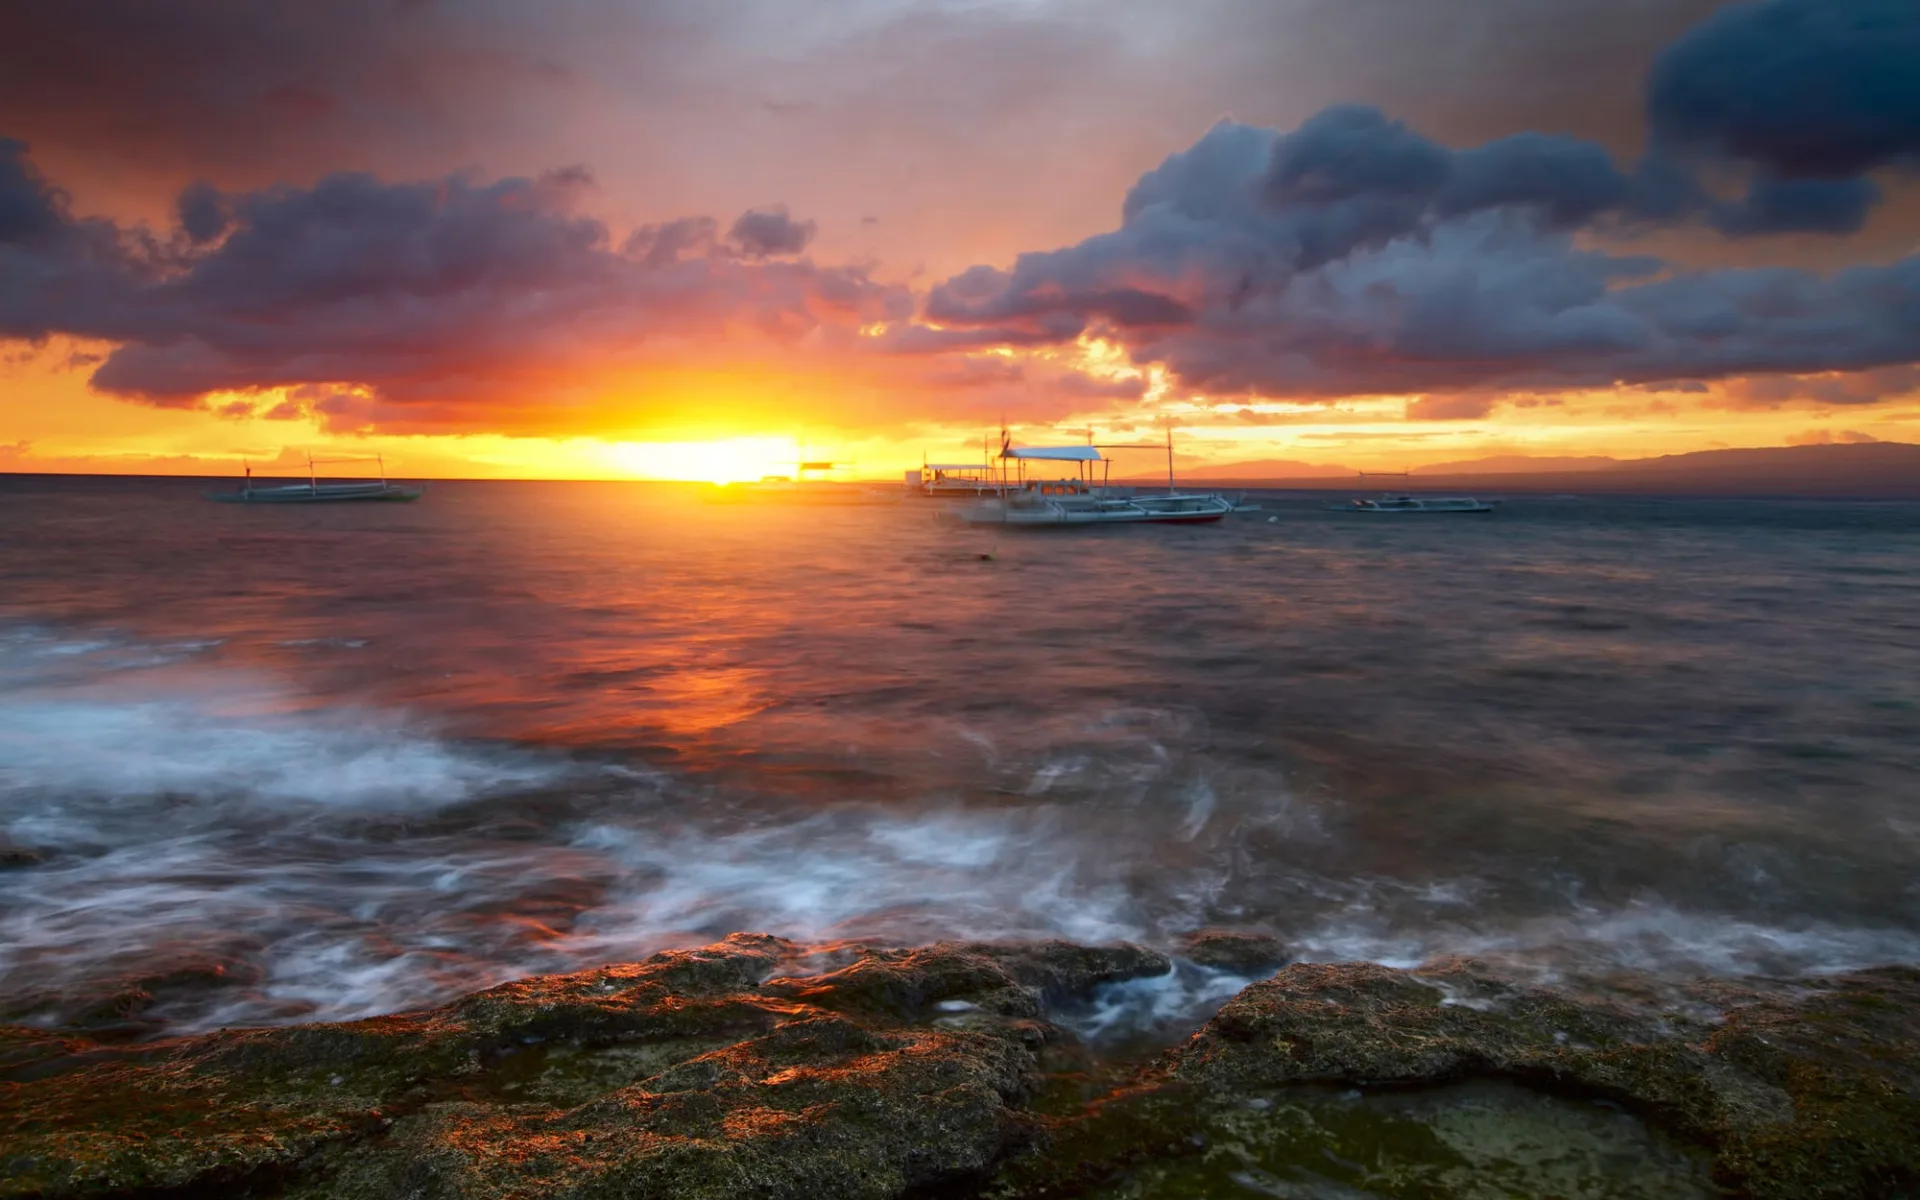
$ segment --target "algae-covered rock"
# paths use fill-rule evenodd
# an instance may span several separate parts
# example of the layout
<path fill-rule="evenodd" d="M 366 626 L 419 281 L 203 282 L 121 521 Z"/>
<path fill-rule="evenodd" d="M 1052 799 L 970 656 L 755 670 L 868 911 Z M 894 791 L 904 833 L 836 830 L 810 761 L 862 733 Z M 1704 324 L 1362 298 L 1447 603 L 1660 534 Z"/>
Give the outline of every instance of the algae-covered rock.
<path fill-rule="evenodd" d="M 1712 1200 L 1718 1196 L 1701 1156 L 1671 1142 L 1631 1115 L 1614 1108 L 1534 1093 L 1515 1085 L 1478 1081 L 1412 1091 L 1303 1088 L 1215 1097 L 1202 1103 L 1195 1129 L 1182 1153 L 1158 1156 L 1081 1193 L 1109 1200 L 1192 1200 L 1196 1197 L 1282 1196 L 1330 1200 L 1653 1200 Z"/>
<path fill-rule="evenodd" d="M 1271 935 L 1236 930 L 1204 929 L 1188 934 L 1181 942 L 1182 956 L 1199 965 L 1251 978 L 1270 974 L 1287 963 L 1289 956 L 1282 942 Z"/>
<path fill-rule="evenodd" d="M 1254 1195 L 1395 1200 L 1748 1196 L 1765 1200 L 1920 1197 L 1920 971 L 1891 968 L 1820 980 L 1703 984 L 1686 989 L 1622 986 L 1615 1004 L 1505 981 L 1469 963 L 1403 971 L 1368 965 L 1296 965 L 1242 991 L 1186 1043 L 1151 1063 L 1049 1088 L 1041 1149 L 1008 1162 L 982 1190 L 992 1200 L 1157 1200 Z"/>
<path fill-rule="evenodd" d="M 1440 1084 L 1478 1077 L 1512 1079 L 1556 1094 L 1613 1099 L 1659 1127 L 1712 1148 L 1719 1183 L 1755 1197 L 1887 1197 L 1920 1186 L 1920 971 L 1888 969 L 1745 994 L 1723 987 L 1697 995 L 1688 1015 L 1623 1008 L 1502 982 L 1463 965 L 1403 973 L 1378 967 L 1297 965 L 1243 991 L 1177 1054 L 1168 1076 L 1212 1093 L 1305 1084 Z"/>
<path fill-rule="evenodd" d="M 1075 1045 L 1047 1021 L 1050 1004 L 1079 1004 L 1104 985 L 1171 972 L 1166 956 L 1126 946 L 940 944 L 913 950 L 804 950 L 772 937 L 737 935 L 713 946 L 494 988 L 436 1009 L 359 1022 L 239 1031 L 161 1042 L 103 1042 L 83 1032 L 0 1028 L 0 1197 L 278 1196 L 290 1200 L 504 1200 L 606 1197 L 1105 1197 L 1116 1200 L 1245 1195 L 1403 1198 L 1748 1196 L 1776 1200 L 1920 1195 L 1920 972 L 1892 968 L 1824 980 L 1621 990 L 1612 1004 L 1503 980 L 1469 963 L 1402 971 L 1364 965 L 1296 965 L 1242 991 L 1184 1045 L 1146 1063 L 1115 1062 Z"/>
<path fill-rule="evenodd" d="M 826 975 L 776 975 L 798 949 L 772 937 L 739 935 L 703 949 L 659 954 L 644 962 L 509 983 L 433 1010 L 365 1021 L 246 1031 L 130 1046 L 22 1029 L 0 1031 L 0 1196 L 196 1195 L 219 1187 L 235 1194 L 427 1199 L 649 1195 L 684 1197 L 883 1196 L 976 1178 L 1033 1135 L 1019 1108 L 1036 1084 L 1037 1052 L 1053 1032 L 1039 1017 L 1043 994 L 1165 969 L 1163 957 L 1124 948 L 937 946 L 909 952 L 867 951 Z"/>

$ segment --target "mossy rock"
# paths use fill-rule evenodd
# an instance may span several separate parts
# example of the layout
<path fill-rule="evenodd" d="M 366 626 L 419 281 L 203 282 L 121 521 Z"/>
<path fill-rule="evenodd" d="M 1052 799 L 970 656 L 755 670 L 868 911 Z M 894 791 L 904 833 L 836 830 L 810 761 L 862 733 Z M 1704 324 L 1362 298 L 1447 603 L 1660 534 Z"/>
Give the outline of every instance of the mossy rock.
<path fill-rule="evenodd" d="M 1612 1153 L 1619 1160 L 1618 1195 L 1698 1194 L 1705 1182 L 1677 1151 L 1692 1145 L 1711 1163 L 1711 1183 L 1723 1193 L 1772 1200 L 1853 1197 L 1863 1200 L 1920 1195 L 1920 972 L 1898 967 L 1785 986 L 1698 986 L 1678 1012 L 1601 1003 L 1503 981 L 1468 963 L 1405 972 L 1369 965 L 1296 965 L 1245 989 L 1188 1042 L 1081 1112 L 1051 1119 L 1051 1148 L 1008 1166 L 990 1194 L 1006 1198 L 1255 1194 L 1422 1196 L 1606 1194 L 1596 1166 Z M 1537 1176 L 1496 1191 L 1485 1169 L 1468 1188 L 1450 1161 L 1468 1131 L 1485 1144 L 1489 1131 L 1593 1146 L 1586 1165 L 1539 1158 Z M 1337 1179 L 1274 1173 L 1279 1162 L 1304 1171 L 1320 1156 L 1343 1162 L 1390 1133 L 1399 1148 L 1381 1169 Z M 1623 1156 L 1634 1135 L 1594 1105 L 1646 1129 L 1645 1150 Z M 1461 1100 L 1463 1085 L 1509 1088 L 1494 1102 Z M 1355 1101 L 1354 1116 L 1332 1119 L 1329 1093 Z M 1435 1131 L 1440 1141 L 1423 1151 L 1409 1121 Z M 1408 1095 L 1426 1097 L 1424 1116 L 1394 1104 Z M 1632 1164 L 1665 1164 L 1651 1175 Z"/>
<path fill-rule="evenodd" d="M 1039 1016 L 1043 994 L 1166 969 L 1164 958 L 1130 948 L 935 946 L 916 951 L 857 951 L 842 969 L 822 975 L 777 975 L 800 951 L 773 937 L 737 935 L 712 946 L 589 971 L 517 981 L 423 1012 L 356 1022 L 241 1031 L 130 1046 L 26 1029 L 0 1030 L 0 1197 L 246 1194 L 325 1197 L 507 1198 L 654 1195 L 682 1197 L 884 1197 L 983 1177 L 1008 1152 L 1031 1144 L 1034 1126 L 1019 1110 L 1038 1083 L 1037 1054 L 1055 1033 Z"/>
<path fill-rule="evenodd" d="M 1700 985 L 1678 995 L 1647 985 L 1631 1003 L 1603 1003 L 1503 980 L 1470 962 L 1401 971 L 1366 965 L 1296 965 L 1244 990 L 1185 1044 L 1146 1064 L 1102 1062 L 1047 1023 L 1048 1005 L 1081 1001 L 1101 985 L 1168 972 L 1169 959 L 1134 947 L 941 944 L 915 950 L 835 949 L 832 971 L 802 969 L 820 958 L 772 937 L 739 935 L 698 950 L 500 986 L 435 1009 L 358 1022 L 221 1033 L 162 1042 L 104 1042 L 79 1032 L 0 1028 L 0 1197 L 241 1197 L 452 1200 L 625 1197 L 1108 1197 L 1114 1200 L 1245 1194 L 1409 1197 L 1743 1195 L 1770 1200 L 1914 1195 L 1920 1175 L 1920 972 L 1898 968 L 1790 984 Z"/>

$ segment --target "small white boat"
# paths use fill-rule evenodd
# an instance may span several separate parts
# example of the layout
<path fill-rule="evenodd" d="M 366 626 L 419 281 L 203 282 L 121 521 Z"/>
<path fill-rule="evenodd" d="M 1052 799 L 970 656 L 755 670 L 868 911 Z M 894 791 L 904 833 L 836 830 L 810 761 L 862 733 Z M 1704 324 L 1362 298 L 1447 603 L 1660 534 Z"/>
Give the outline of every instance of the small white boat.
<path fill-rule="evenodd" d="M 1330 506 L 1330 511 L 1340 512 L 1382 514 L 1449 513 L 1491 513 L 1495 505 L 1470 497 L 1417 497 L 1402 495 L 1389 495 L 1374 499 L 1354 499 L 1349 504 Z"/>
<path fill-rule="evenodd" d="M 255 504 L 294 504 L 356 502 L 410 502 L 420 498 L 425 488 L 391 483 L 385 477 L 383 459 L 379 456 L 350 458 L 316 459 L 309 455 L 309 483 L 258 487 L 253 484 L 250 466 L 246 468 L 244 487 L 238 492 L 210 493 L 209 497 L 217 502 Z M 374 462 L 379 464 L 381 478 L 374 480 L 319 484 L 315 470 L 317 465 L 343 462 Z"/>

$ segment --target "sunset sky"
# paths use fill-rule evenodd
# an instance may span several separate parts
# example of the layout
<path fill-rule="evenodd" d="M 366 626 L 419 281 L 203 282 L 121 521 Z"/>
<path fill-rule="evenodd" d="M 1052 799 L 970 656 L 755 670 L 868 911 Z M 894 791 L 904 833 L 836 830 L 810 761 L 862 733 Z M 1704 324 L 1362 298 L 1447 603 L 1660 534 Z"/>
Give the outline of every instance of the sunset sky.
<path fill-rule="evenodd" d="M 967 453 L 1004 419 L 1022 441 L 1157 438 L 1171 424 L 1187 462 L 1287 460 L 1387 470 L 1499 454 L 1642 456 L 1721 447 L 1920 438 L 1920 6 L 1908 0 L 834 0 L 557 0 L 537 6 L 497 0 L 31 1 L 0 7 L 0 470 L 207 473 L 377 450 L 397 476 L 727 478 L 789 469 L 802 452 L 874 478 Z"/>

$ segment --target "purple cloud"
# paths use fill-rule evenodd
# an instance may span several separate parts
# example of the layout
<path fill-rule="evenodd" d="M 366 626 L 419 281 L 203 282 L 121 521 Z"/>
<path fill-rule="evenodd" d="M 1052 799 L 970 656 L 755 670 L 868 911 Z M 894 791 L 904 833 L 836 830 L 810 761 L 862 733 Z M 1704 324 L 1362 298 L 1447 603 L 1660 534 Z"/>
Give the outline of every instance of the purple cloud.
<path fill-rule="evenodd" d="M 977 266 L 932 288 L 923 313 L 943 339 L 989 330 L 1044 342 L 1095 333 L 1125 344 L 1137 362 L 1163 362 L 1191 387 L 1304 396 L 1592 386 L 1760 373 L 1858 370 L 1920 359 L 1920 258 L 1832 275 L 1776 268 L 1683 272 L 1658 259 L 1597 249 L 1611 230 L 1692 220 L 1730 226 L 1737 208 L 1751 217 L 1738 231 L 1849 227 L 1873 189 L 1821 183 L 1821 194 L 1779 195 L 1757 186 L 1744 209 L 1713 200 L 1654 161 L 1621 171 L 1596 147 L 1562 138 L 1527 136 L 1455 152 L 1372 110 L 1342 108 L 1322 113 L 1290 133 L 1224 122 L 1141 178 L 1126 198 L 1121 227 L 1059 250 L 1021 255 L 1009 270 Z"/>
<path fill-rule="evenodd" d="M 603 223 L 574 209 L 583 178 L 577 171 L 485 183 L 459 176 L 396 184 L 362 174 L 331 175 L 314 184 L 223 196 L 192 188 L 182 198 L 183 233 L 166 243 L 69 216 L 63 197 L 33 171 L 19 142 L 3 142 L 0 153 L 0 336 L 35 338 L 58 332 L 118 343 L 91 378 L 98 389 L 160 405 L 189 406 L 211 391 L 348 384 L 353 419 L 488 423 L 490 409 L 512 409 L 536 425 L 586 395 L 582 375 L 639 359 L 655 338 L 708 340 L 737 335 L 790 346 L 816 333 L 905 314 L 905 293 L 873 282 L 858 270 L 720 253 L 712 244 L 713 221 L 698 218 L 642 229 L 616 250 Z M 348 416 L 316 403 L 312 410 L 330 418 Z"/>
<path fill-rule="evenodd" d="M 751 210 L 739 217 L 730 229 L 729 238 L 747 257 L 759 258 L 798 255 L 816 234 L 815 222 L 793 220 L 783 205 L 771 208 Z"/>

